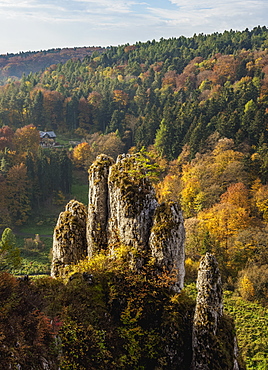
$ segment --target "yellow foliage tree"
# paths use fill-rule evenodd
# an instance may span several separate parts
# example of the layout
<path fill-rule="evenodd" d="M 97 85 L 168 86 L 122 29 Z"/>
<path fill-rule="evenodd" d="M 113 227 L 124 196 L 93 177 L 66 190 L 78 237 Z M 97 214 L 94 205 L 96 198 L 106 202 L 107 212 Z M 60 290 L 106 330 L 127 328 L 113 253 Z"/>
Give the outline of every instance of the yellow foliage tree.
<path fill-rule="evenodd" d="M 199 218 L 204 220 L 207 227 L 210 233 L 220 244 L 223 247 L 227 250 L 229 247 L 229 239 L 239 231 L 247 228 L 251 225 L 250 210 L 250 205 L 248 197 L 248 191 L 243 183 L 237 183 L 229 186 L 226 192 L 222 194 L 220 203 L 218 203 L 209 209 L 200 213 Z"/>
<path fill-rule="evenodd" d="M 122 90 L 114 90 L 113 93 L 113 98 L 114 102 L 118 103 L 119 105 L 119 107 L 125 107 L 127 105 L 129 98 L 128 94 Z"/>
<path fill-rule="evenodd" d="M 233 150 L 234 142 L 230 139 L 221 139 L 216 142 L 214 150 L 204 154 L 197 154 L 194 160 L 182 166 L 182 172 L 181 181 L 182 185 L 181 198 L 181 202 L 182 208 L 186 217 L 192 217 L 205 208 L 209 208 L 214 204 L 219 201 L 220 196 L 226 191 L 228 185 L 238 182 L 243 183 L 246 177 L 243 161 L 244 154 Z M 239 188 L 236 192 L 241 197 L 246 197 L 242 195 L 242 190 L 243 184 L 235 186 Z"/>
<path fill-rule="evenodd" d="M 39 133 L 37 129 L 34 125 L 28 125 L 21 128 L 17 129 L 14 135 L 14 142 L 15 148 L 18 153 L 23 153 L 29 151 L 34 153 L 38 151 L 40 141 L 40 137 Z"/>
<path fill-rule="evenodd" d="M 225 193 L 221 195 L 221 202 L 224 203 L 228 203 L 238 207 L 241 207 L 247 210 L 249 210 L 250 207 L 249 192 L 245 185 L 241 182 L 233 184 L 230 185 Z"/>
<path fill-rule="evenodd" d="M 99 133 L 95 133 L 88 136 L 87 139 L 88 142 L 91 147 L 92 151 L 92 162 L 95 160 L 96 156 L 102 153 L 103 153 L 112 157 L 115 159 L 120 154 L 124 152 L 124 144 L 120 138 L 116 133 L 113 132 L 106 135 L 104 135 Z"/>
<path fill-rule="evenodd" d="M 240 294 L 242 297 L 243 298 L 247 300 L 252 300 L 254 297 L 255 292 L 254 291 L 254 286 L 253 284 L 246 274 L 239 280 L 238 286 L 238 290 Z"/>
<path fill-rule="evenodd" d="M 198 216 L 199 218 L 204 220 L 207 228 L 212 236 L 220 243 L 222 247 L 228 248 L 228 244 L 230 237 L 236 234 L 239 230 L 247 228 L 250 224 L 250 220 L 248 212 L 245 208 L 241 207 L 237 207 L 231 204 L 225 203 L 220 203 L 213 206 L 213 207 L 206 211 L 201 212 Z"/>
<path fill-rule="evenodd" d="M 72 157 L 75 164 L 78 168 L 88 168 L 93 158 L 92 157 L 92 150 L 90 145 L 86 142 L 83 142 L 79 144 L 73 149 Z"/>
<path fill-rule="evenodd" d="M 260 180 L 258 178 L 254 183 L 252 187 L 252 190 L 253 200 L 258 211 L 262 216 L 264 220 L 264 221 L 268 222 L 268 185 L 262 185 Z"/>
<path fill-rule="evenodd" d="M 158 198 L 160 202 L 162 202 L 168 200 L 172 200 L 176 201 L 178 199 L 180 190 L 180 182 L 178 176 L 173 174 L 168 174 L 163 180 L 163 181 L 156 185 L 156 189 Z"/>
<path fill-rule="evenodd" d="M 199 168 L 196 166 L 188 165 L 183 166 L 183 173 L 181 179 L 183 186 L 181 193 L 181 205 L 186 217 L 190 217 L 196 215 L 198 211 L 202 210 L 202 202 L 204 199 L 204 193 L 201 187 Z"/>
<path fill-rule="evenodd" d="M 218 175 L 221 174 L 226 171 L 227 168 L 232 164 L 239 162 L 241 162 L 244 156 L 243 153 L 233 150 L 234 144 L 233 140 L 231 139 L 224 138 L 219 140 L 216 145 L 215 148 L 212 153 L 213 159 L 213 167 L 212 171 L 218 174 Z"/>

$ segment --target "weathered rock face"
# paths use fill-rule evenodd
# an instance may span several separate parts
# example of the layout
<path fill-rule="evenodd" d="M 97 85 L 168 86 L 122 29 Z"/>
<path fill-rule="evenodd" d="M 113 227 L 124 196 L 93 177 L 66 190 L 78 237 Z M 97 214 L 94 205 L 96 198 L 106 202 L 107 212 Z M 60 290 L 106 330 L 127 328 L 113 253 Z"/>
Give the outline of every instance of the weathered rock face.
<path fill-rule="evenodd" d="M 153 221 L 153 215 L 155 210 L 158 205 L 153 187 L 146 177 L 145 173 L 139 167 L 135 156 L 124 155 L 118 157 L 117 162 L 111 167 L 108 180 L 110 213 L 108 222 L 109 238 L 109 244 L 112 245 L 118 242 L 124 245 L 132 247 L 138 251 L 147 251 L 150 232 Z"/>
<path fill-rule="evenodd" d="M 239 350 L 237 342 L 237 338 L 235 336 L 234 338 L 234 363 L 233 370 L 241 370 L 240 366 L 239 365 Z"/>
<path fill-rule="evenodd" d="M 198 273 L 197 284 L 198 293 L 193 323 L 192 344 L 193 357 L 191 370 L 216 370 L 220 369 L 233 370 L 240 370 L 245 369 L 239 358 L 238 348 L 236 338 L 234 335 L 234 325 L 231 319 L 223 314 L 222 285 L 218 264 L 214 255 L 207 253 L 201 260 Z"/>
<path fill-rule="evenodd" d="M 185 256 L 184 247 L 185 234 L 182 213 L 177 203 L 173 202 L 158 204 L 155 193 L 138 156 L 125 155 L 119 156 L 116 163 L 109 157 L 101 154 L 89 169 L 89 200 L 88 213 L 82 203 L 72 200 L 67 205 L 65 211 L 61 213 L 54 231 L 52 268 L 50 273 L 54 277 L 61 276 L 64 267 L 69 264 L 76 263 L 87 256 L 92 257 L 101 250 L 106 249 L 109 256 L 113 254 L 113 248 L 124 245 L 127 249 L 129 267 L 134 273 L 139 271 L 147 260 L 156 269 L 152 272 L 160 275 L 166 273 L 170 276 L 170 290 L 176 293 L 180 292 L 183 287 L 185 274 L 184 265 Z M 201 259 L 197 284 L 198 292 L 194 317 L 192 322 L 192 309 L 187 313 L 188 329 L 189 334 L 186 351 L 187 356 L 178 352 L 177 347 L 180 336 L 180 330 L 176 325 L 172 328 L 171 321 L 164 328 L 166 341 L 165 348 L 169 363 L 166 368 L 178 369 L 188 355 L 187 366 L 192 362 L 191 370 L 240 370 L 238 358 L 238 350 L 233 332 L 234 324 L 223 315 L 222 288 L 220 273 L 216 259 L 212 254 L 208 253 Z M 92 275 L 87 273 L 87 278 L 92 279 Z"/>
<path fill-rule="evenodd" d="M 177 203 L 163 203 L 156 209 L 152 228 L 149 241 L 149 246 L 152 256 L 155 260 L 156 267 L 161 271 L 166 271 L 174 274 L 174 285 L 171 287 L 174 292 L 180 292 L 184 284 L 185 269 L 184 262 L 185 258 L 184 245 L 185 234 L 182 213 Z"/>
<path fill-rule="evenodd" d="M 198 292 L 193 327 L 193 369 L 198 370 L 212 370 L 213 354 L 212 348 L 213 344 L 213 337 L 216 336 L 219 322 L 223 314 L 222 291 L 222 286 L 220 274 L 217 261 L 213 255 L 208 252 L 201 260 L 199 270 L 198 272 L 197 285 Z"/>
<path fill-rule="evenodd" d="M 182 215 L 176 203 L 159 205 L 157 201 L 154 189 L 146 174 L 143 164 L 138 155 L 120 155 L 115 164 L 112 158 L 105 155 L 99 155 L 89 170 L 89 201 L 87 221 L 81 204 L 77 206 L 78 202 L 67 205 L 66 210 L 60 216 L 54 234 L 52 272 L 52 276 L 59 276 L 61 268 L 68 264 L 77 262 L 86 256 L 91 257 L 101 250 L 109 249 L 112 254 L 114 247 L 121 245 L 129 247 L 129 257 L 130 267 L 136 270 L 140 269 L 146 259 L 154 258 L 157 273 L 165 272 L 174 273 L 175 281 L 171 288 L 177 293 L 183 288 L 184 272 L 184 229 Z M 80 210 L 80 214 L 74 212 L 74 204 Z"/>
<path fill-rule="evenodd" d="M 112 158 L 102 154 L 97 157 L 96 160 L 89 169 L 89 196 L 88 211 L 87 234 L 88 256 L 91 257 L 102 249 L 107 249 L 107 225 L 109 214 L 108 189 L 108 180 L 109 168 L 114 162 Z"/>
<path fill-rule="evenodd" d="M 81 203 L 72 199 L 66 206 L 65 211 L 60 213 L 54 232 L 53 239 L 53 253 L 51 271 L 51 276 L 56 277 L 60 276 L 62 272 L 62 268 L 72 263 L 76 263 L 87 256 L 86 230 L 86 226 L 87 214 L 85 206 Z"/>

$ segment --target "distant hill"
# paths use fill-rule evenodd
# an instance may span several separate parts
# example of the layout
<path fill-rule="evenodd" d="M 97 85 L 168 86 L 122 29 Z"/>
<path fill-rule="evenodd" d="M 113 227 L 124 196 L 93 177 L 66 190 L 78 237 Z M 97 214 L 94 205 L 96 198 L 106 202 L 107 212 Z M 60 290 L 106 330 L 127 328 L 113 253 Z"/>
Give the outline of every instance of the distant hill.
<path fill-rule="evenodd" d="M 106 49 L 99 47 L 77 47 L 73 48 L 60 48 L 52 49 L 44 51 L 34 51 L 22 52 L 15 54 L 0 54 L 0 80 L 4 80 L 10 77 L 16 77 L 20 78 L 24 74 L 34 73 L 39 71 L 53 64 L 64 63 L 70 59 L 78 59 L 82 60 L 87 56 L 91 56 L 94 52 L 98 51 L 99 52 Z"/>

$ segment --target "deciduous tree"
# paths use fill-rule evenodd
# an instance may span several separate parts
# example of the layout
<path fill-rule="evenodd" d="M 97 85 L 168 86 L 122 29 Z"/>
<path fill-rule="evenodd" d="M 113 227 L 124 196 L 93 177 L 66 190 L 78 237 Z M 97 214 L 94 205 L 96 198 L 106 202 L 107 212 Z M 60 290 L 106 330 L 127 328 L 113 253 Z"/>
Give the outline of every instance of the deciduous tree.
<path fill-rule="evenodd" d="M 30 211 L 29 189 L 29 184 L 27 174 L 27 170 L 26 165 L 22 163 L 19 165 L 15 165 L 8 171 L 7 176 L 7 187 L 8 191 L 7 195 L 8 201 L 8 210 L 13 222 L 17 225 L 23 224 L 27 219 L 29 215 Z"/>
<path fill-rule="evenodd" d="M 9 126 L 2 126 L 4 127 L 0 128 L 0 150 L 2 150 L 6 148 L 12 149 L 13 148 L 13 144 L 14 132 Z"/>
<path fill-rule="evenodd" d="M 16 130 L 14 137 L 14 142 L 15 148 L 18 153 L 24 153 L 28 151 L 31 152 L 36 153 L 39 147 L 40 140 L 40 136 L 38 131 L 36 127 L 32 125 L 28 125 L 23 127 Z"/>
<path fill-rule="evenodd" d="M 11 229 L 7 228 L 3 231 L 0 243 L 0 271 L 9 271 L 13 268 L 14 268 L 18 267 L 21 262 L 19 249 L 16 246 L 16 238 Z"/>
<path fill-rule="evenodd" d="M 72 156 L 73 160 L 75 164 L 78 168 L 83 168 L 87 169 L 90 165 L 92 160 L 92 156 L 93 152 L 91 146 L 86 142 L 84 142 L 79 144 L 73 149 Z"/>

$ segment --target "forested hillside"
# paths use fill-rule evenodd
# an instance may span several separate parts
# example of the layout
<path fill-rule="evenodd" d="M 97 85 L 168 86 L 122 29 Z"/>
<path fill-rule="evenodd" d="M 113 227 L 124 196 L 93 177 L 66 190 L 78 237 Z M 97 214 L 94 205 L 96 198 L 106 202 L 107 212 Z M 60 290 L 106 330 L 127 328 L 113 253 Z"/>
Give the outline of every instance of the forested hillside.
<path fill-rule="evenodd" d="M 25 223 L 34 209 L 39 209 L 49 199 L 54 195 L 56 198 L 59 193 L 66 194 L 70 193 L 71 181 L 71 161 L 65 149 L 53 149 L 43 150 L 40 146 L 40 136 L 38 131 L 34 125 L 26 125 L 13 131 L 9 126 L 3 126 L 0 130 L 0 202 L 1 211 L 0 218 L 0 227 L 12 227 Z"/>
<path fill-rule="evenodd" d="M 208 251 L 216 254 L 219 263 L 225 287 L 246 300 L 267 306 L 268 290 L 268 109 L 268 28 L 259 26 L 251 30 L 195 35 L 191 38 L 181 37 L 101 49 L 88 56 L 70 59 L 64 63 L 53 60 L 50 66 L 40 71 L 32 56 L 30 65 L 21 79 L 9 78 L 0 88 L 0 158 L 0 220 L 2 228 L 25 223 L 35 207 L 39 208 L 51 197 L 70 197 L 72 166 L 81 172 L 85 172 L 97 154 L 103 153 L 116 157 L 119 153 L 140 151 L 155 187 L 159 201 L 171 200 L 180 202 L 185 220 L 186 234 L 186 283 L 195 282 L 199 257 Z M 80 144 L 71 149 L 40 148 L 38 130 L 54 130 L 57 135 L 74 136 Z M 266 338 L 256 344 L 250 343 L 243 353 L 252 359 L 247 362 L 257 369 L 264 369 L 267 363 L 267 350 L 264 345 Z M 17 67 L 21 74 L 25 67 L 18 56 L 11 56 L 18 59 Z M 231 313 L 237 310 L 227 307 Z"/>
<path fill-rule="evenodd" d="M 58 131 L 78 130 L 82 135 L 100 131 L 106 134 L 117 130 L 122 137 L 128 132 L 129 145 L 146 146 L 155 143 L 159 151 L 169 159 L 174 159 L 179 155 L 184 144 L 190 144 L 192 156 L 202 148 L 204 142 L 209 135 L 216 131 L 223 137 L 233 138 L 237 145 L 245 141 L 250 145 L 260 146 L 267 139 L 265 127 L 266 118 L 267 72 L 267 29 L 258 27 L 251 31 L 236 32 L 232 31 L 207 36 L 200 35 L 189 38 L 170 39 L 117 47 L 113 47 L 97 56 L 87 57 L 83 60 L 70 60 L 64 64 L 54 64 L 42 72 L 25 76 L 19 81 L 11 81 L 0 88 L 0 122 L 14 129 L 32 123 L 39 129 L 52 129 Z"/>
<path fill-rule="evenodd" d="M 153 145 L 157 154 L 168 161 L 179 159 L 175 173 L 177 190 L 174 194 L 180 198 L 185 218 L 196 217 L 201 212 L 207 212 L 215 203 L 224 204 L 230 197 L 228 192 L 243 191 L 249 203 L 243 207 L 247 218 L 243 216 L 244 223 L 248 220 L 250 227 L 264 225 L 267 215 L 265 195 L 268 165 L 267 131 L 268 75 L 268 31 L 266 27 L 258 27 L 243 32 L 227 31 L 210 35 L 195 35 L 191 38 L 182 37 L 110 48 L 83 59 L 70 59 L 64 64 L 54 64 L 42 71 L 25 75 L 19 80 L 12 80 L 0 87 L 1 157 L 1 205 L 8 200 L 4 193 L 13 194 L 15 187 L 13 177 L 20 176 L 21 190 L 20 203 L 4 206 L 3 219 L 22 224 L 27 218 L 28 208 L 45 200 L 49 194 L 60 190 L 66 194 L 70 191 L 70 163 L 71 156 L 52 149 L 44 150 L 38 147 L 38 130 L 53 130 L 58 134 L 75 134 L 85 141 L 74 149 L 72 159 L 79 168 L 86 168 L 102 150 L 114 156 L 135 146 L 136 150 Z M 162 176 L 174 171 L 175 165 L 170 170 L 167 165 Z M 22 211 L 13 212 L 23 200 Z"/>
<path fill-rule="evenodd" d="M 29 52 L 22 52 L 15 54 L 10 53 L 6 55 L 1 53 L 0 58 L 0 81 L 4 82 L 10 77 L 18 77 L 20 78 L 23 74 L 27 74 L 37 72 L 53 64 L 63 63 L 70 59 L 74 58 L 78 59 L 82 59 L 86 56 L 89 56 L 96 51 L 104 50 L 104 48 L 96 47 L 81 47 L 79 48 L 72 48 L 54 49 L 46 50 L 35 52 L 27 51 Z"/>

